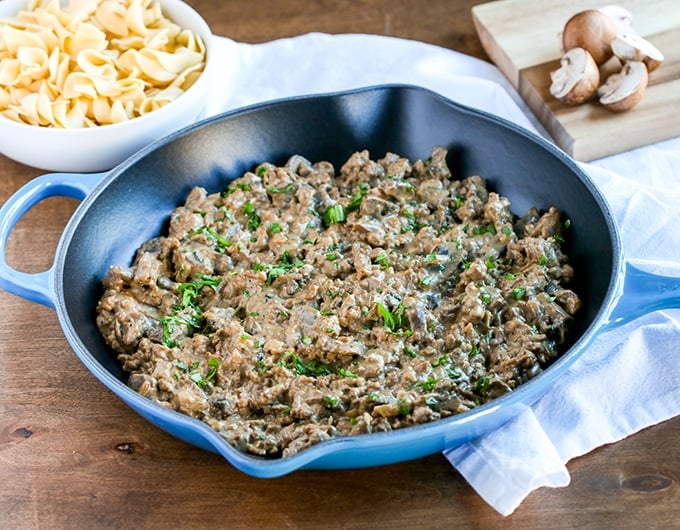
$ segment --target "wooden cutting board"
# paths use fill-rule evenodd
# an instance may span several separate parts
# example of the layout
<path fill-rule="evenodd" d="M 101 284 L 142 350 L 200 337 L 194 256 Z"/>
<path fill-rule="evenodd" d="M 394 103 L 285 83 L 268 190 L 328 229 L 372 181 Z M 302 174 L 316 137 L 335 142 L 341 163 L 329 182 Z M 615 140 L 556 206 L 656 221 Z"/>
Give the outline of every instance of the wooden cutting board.
<path fill-rule="evenodd" d="M 605 109 L 594 101 L 572 108 L 555 100 L 549 93 L 550 72 L 558 68 L 562 53 L 558 36 L 567 20 L 574 14 L 584 9 L 601 7 L 615 2 L 591 0 L 501 0 L 474 6 L 472 13 L 477 32 L 487 54 L 509 79 L 558 145 L 577 160 L 588 161 L 680 135 L 680 0 L 623 0 L 615 3 L 629 10 L 633 16 L 633 28 L 662 51 L 665 57 L 664 63 L 650 75 L 649 85 L 641 102 L 628 112 L 617 114 Z"/>

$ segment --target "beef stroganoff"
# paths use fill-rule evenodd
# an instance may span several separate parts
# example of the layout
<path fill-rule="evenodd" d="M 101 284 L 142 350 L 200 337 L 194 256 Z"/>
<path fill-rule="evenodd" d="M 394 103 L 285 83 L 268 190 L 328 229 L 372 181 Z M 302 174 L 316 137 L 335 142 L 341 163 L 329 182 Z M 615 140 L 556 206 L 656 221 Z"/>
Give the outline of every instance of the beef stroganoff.
<path fill-rule="evenodd" d="M 568 286 L 574 272 L 561 248 L 569 224 L 554 207 L 542 212 L 533 208 L 520 218 L 511 212 L 509 200 L 488 189 L 480 175 L 454 181 L 446 161 L 447 151 L 437 146 L 429 158 L 412 162 L 392 152 L 374 161 L 367 151 L 356 152 L 338 169 L 328 162 L 313 163 L 296 154 L 282 167 L 263 162 L 216 194 L 197 187 L 171 215 L 167 233 L 142 244 L 131 267 L 112 265 L 103 283 L 104 291 L 97 308 L 97 326 L 129 374 L 129 385 L 143 395 L 167 407 L 204 421 L 234 446 L 251 454 L 286 457 L 316 443 L 336 437 L 391 430 L 438 420 L 471 409 L 503 395 L 537 375 L 558 356 L 581 300 Z"/>

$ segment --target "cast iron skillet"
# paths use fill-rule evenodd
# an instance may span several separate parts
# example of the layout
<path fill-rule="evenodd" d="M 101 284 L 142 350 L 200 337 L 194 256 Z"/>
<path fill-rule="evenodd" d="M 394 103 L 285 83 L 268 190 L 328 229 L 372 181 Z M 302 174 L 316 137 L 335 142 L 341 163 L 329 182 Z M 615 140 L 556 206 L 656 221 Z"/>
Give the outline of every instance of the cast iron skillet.
<path fill-rule="evenodd" d="M 497 117 L 456 104 L 428 90 L 412 86 L 390 85 L 328 95 L 302 97 L 257 105 L 202 121 L 147 147 L 105 175 L 49 174 L 30 181 L 0 208 L 0 288 L 55 309 L 65 335 L 77 356 L 95 376 L 141 416 L 180 439 L 220 454 L 241 471 L 259 477 L 279 476 L 301 468 L 350 468 L 385 464 L 417 458 L 469 441 L 503 424 L 545 393 L 599 334 L 652 310 L 680 306 L 679 279 L 656 276 L 638 270 L 624 260 L 620 237 L 605 200 L 577 164 L 547 141 Z M 161 233 L 173 208 L 182 203 L 192 187 L 199 184 L 211 192 L 226 189 L 228 182 L 263 161 L 282 164 L 291 154 L 302 154 L 311 161 L 328 160 L 339 165 L 356 150 L 367 148 L 375 158 L 391 151 L 412 159 L 427 157 L 436 144 L 449 148 L 449 163 L 457 179 L 477 173 L 487 179 L 490 188 L 510 198 L 514 213 L 524 214 L 528 208 L 556 206 L 572 221 L 565 248 L 577 273 L 573 287 L 585 301 L 564 354 L 543 373 L 510 394 L 458 416 L 400 430 L 330 440 L 283 459 L 254 457 L 235 450 L 204 423 L 161 407 L 128 388 L 114 353 L 105 345 L 95 325 L 95 306 L 101 294 L 100 283 L 110 264 L 128 265 L 140 243 Z M 7 238 L 22 215 L 44 198 L 57 195 L 83 199 L 63 232 L 52 267 L 43 273 L 27 274 L 11 269 L 4 260 Z"/>

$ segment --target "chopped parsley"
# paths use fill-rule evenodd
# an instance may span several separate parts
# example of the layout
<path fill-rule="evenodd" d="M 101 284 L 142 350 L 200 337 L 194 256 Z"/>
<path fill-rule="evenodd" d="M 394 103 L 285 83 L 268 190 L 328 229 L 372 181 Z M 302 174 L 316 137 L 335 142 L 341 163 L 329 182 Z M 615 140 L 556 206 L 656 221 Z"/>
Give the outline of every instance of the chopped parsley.
<path fill-rule="evenodd" d="M 268 170 L 268 168 L 267 164 L 261 164 L 257 167 L 255 172 L 257 176 L 261 178 L 265 175 Z"/>
<path fill-rule="evenodd" d="M 175 361 L 173 365 L 178 368 L 184 373 L 188 374 L 189 379 L 202 389 L 204 387 L 216 377 L 220 363 L 220 362 L 217 358 L 212 358 L 207 361 L 208 372 L 204 375 L 200 369 L 200 361 L 194 361 L 190 366 L 183 362 L 179 361 Z M 181 379 L 181 374 L 176 374 L 176 379 Z"/>
<path fill-rule="evenodd" d="M 450 379 L 454 379 L 452 380 L 459 379 L 462 375 L 462 373 L 456 368 L 447 368 L 446 372 Z"/>
<path fill-rule="evenodd" d="M 375 302 L 375 307 L 382 318 L 384 327 L 389 331 L 393 333 L 404 333 L 410 331 L 405 327 L 405 308 L 402 303 L 393 311 L 391 311 L 385 306 L 379 302 Z"/>
<path fill-rule="evenodd" d="M 361 185 L 359 191 L 356 192 L 351 198 L 345 209 L 345 212 L 348 213 L 359 210 L 362 200 L 363 196 L 365 195 L 369 188 L 365 185 Z"/>
<path fill-rule="evenodd" d="M 251 201 L 247 201 L 244 205 L 243 212 L 247 219 L 247 227 L 250 231 L 254 231 L 260 226 L 261 220 L 259 214 L 255 210 L 255 208 Z"/>
<path fill-rule="evenodd" d="M 285 355 L 284 360 L 281 361 L 281 365 L 291 370 L 299 375 L 312 376 L 320 376 L 329 375 L 335 372 L 332 366 L 321 362 L 315 359 L 306 362 L 292 352 L 286 352 Z"/>
<path fill-rule="evenodd" d="M 177 288 L 178 293 L 182 293 L 182 306 L 185 307 L 196 304 L 196 300 L 201 291 L 205 287 L 210 287 L 214 292 L 223 279 L 220 277 L 212 277 L 203 273 L 199 273 L 197 279 L 191 282 L 180 283 Z"/>
<path fill-rule="evenodd" d="M 415 386 L 420 388 L 428 392 L 434 390 L 434 389 L 438 382 L 438 379 L 431 375 L 429 375 L 426 380 L 415 383 Z"/>
<path fill-rule="evenodd" d="M 512 290 L 512 295 L 515 300 L 520 301 L 524 297 L 526 293 L 526 289 L 521 287 L 517 287 Z"/>
<path fill-rule="evenodd" d="M 388 257 L 384 254 L 381 254 L 373 258 L 373 262 L 379 265 L 382 270 L 387 269 L 389 266 L 389 261 Z"/>
<path fill-rule="evenodd" d="M 237 190 L 246 191 L 252 191 L 252 188 L 250 184 L 242 182 L 232 182 L 228 187 L 226 191 L 222 192 L 222 197 L 229 195 Z"/>
<path fill-rule="evenodd" d="M 415 351 L 411 348 L 408 346 L 404 346 L 403 350 L 404 354 L 408 355 L 409 357 L 414 358 L 417 356 L 416 351 Z"/>
<path fill-rule="evenodd" d="M 206 239 L 216 245 L 218 252 L 223 253 L 228 248 L 232 245 L 232 242 L 228 239 L 219 234 L 215 229 L 207 226 L 201 226 L 200 228 L 190 231 L 187 235 L 187 237 L 192 237 L 199 234 L 203 235 Z"/>
<path fill-rule="evenodd" d="M 480 225 L 474 228 L 473 233 L 475 235 L 482 235 L 486 233 L 494 234 L 495 235 L 497 233 L 496 228 L 493 222 L 484 225 Z"/>
<path fill-rule="evenodd" d="M 276 186 L 270 186 L 266 188 L 266 192 L 269 194 L 290 193 L 295 189 L 293 184 L 291 183 L 282 188 L 280 188 Z"/>
<path fill-rule="evenodd" d="M 293 352 L 288 351 L 284 353 L 284 358 L 280 363 L 280 365 L 291 370 L 299 375 L 314 377 L 326 376 L 336 374 L 342 377 L 355 378 L 359 376 L 347 368 L 338 367 L 313 359 L 306 361 L 301 358 Z"/>
<path fill-rule="evenodd" d="M 338 397 L 334 396 L 325 396 L 324 395 L 323 400 L 326 405 L 331 408 L 334 408 L 338 406 L 340 401 Z"/>
<path fill-rule="evenodd" d="M 284 250 L 279 263 L 273 264 L 267 264 L 255 263 L 251 266 L 253 271 L 266 271 L 266 279 L 265 281 L 266 285 L 270 285 L 280 276 L 294 268 L 299 268 L 304 266 L 304 261 L 297 259 L 291 259 L 288 252 Z"/>
<path fill-rule="evenodd" d="M 342 368 L 338 368 L 337 371 L 338 375 L 345 377 L 354 378 L 359 377 L 355 373 L 348 369 Z"/>
<path fill-rule="evenodd" d="M 328 227 L 333 224 L 345 222 L 346 218 L 345 210 L 341 204 L 334 204 L 326 209 L 323 215 L 323 220 L 324 226 Z"/>
<path fill-rule="evenodd" d="M 450 362 L 450 357 L 446 354 L 444 354 L 436 359 L 431 363 L 433 367 L 436 367 Z"/>
<path fill-rule="evenodd" d="M 479 294 L 480 299 L 485 305 L 489 305 L 492 301 L 492 297 L 489 293 L 484 290 L 481 290 Z"/>
<path fill-rule="evenodd" d="M 482 397 L 487 397 L 489 394 L 492 380 L 490 376 L 484 375 L 479 378 L 475 383 L 475 390 L 478 395 Z"/>
<path fill-rule="evenodd" d="M 202 273 L 192 282 L 180 283 L 177 288 L 177 292 L 181 297 L 180 301 L 173 307 L 170 315 L 163 316 L 159 320 L 163 327 L 162 342 L 169 347 L 174 347 L 178 344 L 171 338 L 176 325 L 183 325 L 187 327 L 190 335 L 201 329 L 205 321 L 202 310 L 198 303 L 198 298 L 204 287 L 209 287 L 215 291 L 222 280 L 220 277 L 212 277 Z"/>
<path fill-rule="evenodd" d="M 410 413 L 410 406 L 403 399 L 399 399 L 398 402 L 399 411 L 399 415 L 405 416 L 406 415 Z"/>
<path fill-rule="evenodd" d="M 402 214 L 406 219 L 406 223 L 401 226 L 401 233 L 405 233 L 413 231 L 417 231 L 428 225 L 419 223 L 414 213 L 407 210 L 403 210 Z"/>

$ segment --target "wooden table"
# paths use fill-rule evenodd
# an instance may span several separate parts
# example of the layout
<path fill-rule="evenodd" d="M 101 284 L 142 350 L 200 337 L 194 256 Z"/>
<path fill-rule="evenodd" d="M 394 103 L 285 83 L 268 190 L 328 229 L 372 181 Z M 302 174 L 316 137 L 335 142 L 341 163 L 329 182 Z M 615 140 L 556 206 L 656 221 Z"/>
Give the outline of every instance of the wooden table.
<path fill-rule="evenodd" d="M 276 528 L 280 527 L 345 528 L 670 528 L 680 520 L 680 417 L 661 424 L 570 462 L 571 484 L 563 489 L 541 489 L 532 493 L 511 517 L 504 518 L 487 505 L 441 455 L 381 468 L 344 471 L 301 471 L 279 479 L 255 479 L 238 472 L 217 456 L 182 443 L 147 423 L 123 404 L 82 366 L 66 343 L 54 311 L 0 291 L 0 528 Z M 486 58 L 472 26 L 470 10 L 475 1 L 421 0 L 252 0 L 191 0 L 218 34 L 253 43 L 315 31 L 334 33 L 375 33 L 420 40 Z M 62 228 L 78 203 L 69 199 L 50 198 L 31 211 L 17 226 L 8 245 L 8 262 L 24 271 L 35 272 L 48 268 Z M 0 202 L 41 171 L 0 157 Z"/>

